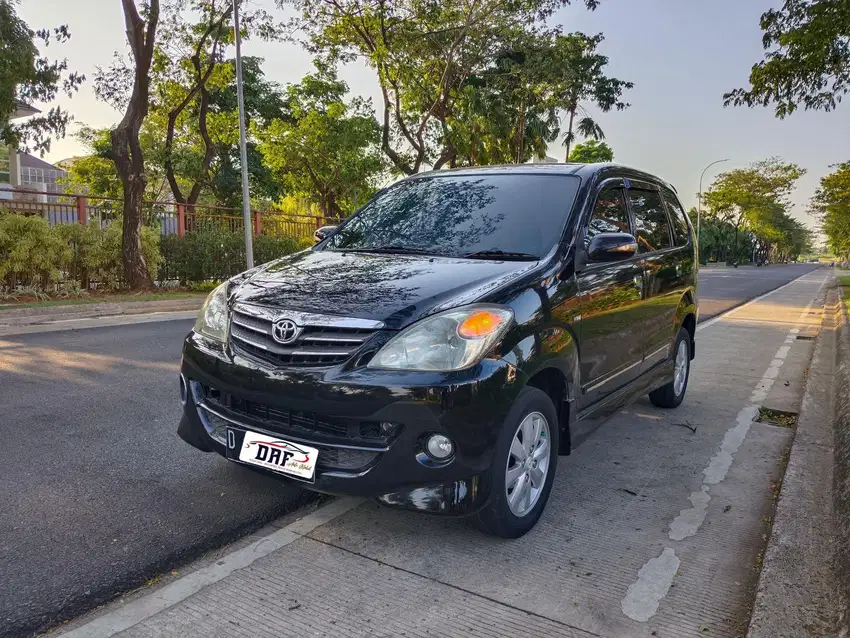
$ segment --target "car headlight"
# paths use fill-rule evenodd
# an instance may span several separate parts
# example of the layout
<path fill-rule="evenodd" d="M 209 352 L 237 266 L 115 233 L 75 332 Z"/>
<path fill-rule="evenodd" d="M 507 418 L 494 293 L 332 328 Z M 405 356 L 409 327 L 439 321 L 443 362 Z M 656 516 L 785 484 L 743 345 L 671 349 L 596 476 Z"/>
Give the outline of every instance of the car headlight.
<path fill-rule="evenodd" d="M 218 341 L 225 342 L 227 338 L 227 329 L 228 313 L 226 293 L 228 284 L 225 282 L 214 289 L 206 299 L 200 311 L 194 327 L 194 331 L 207 337 Z"/>
<path fill-rule="evenodd" d="M 440 313 L 422 320 L 404 330 L 384 345 L 366 366 L 371 368 L 428 371 L 451 371 L 464 369 L 479 362 L 503 336 L 513 321 L 513 311 L 501 306 L 475 305 Z"/>

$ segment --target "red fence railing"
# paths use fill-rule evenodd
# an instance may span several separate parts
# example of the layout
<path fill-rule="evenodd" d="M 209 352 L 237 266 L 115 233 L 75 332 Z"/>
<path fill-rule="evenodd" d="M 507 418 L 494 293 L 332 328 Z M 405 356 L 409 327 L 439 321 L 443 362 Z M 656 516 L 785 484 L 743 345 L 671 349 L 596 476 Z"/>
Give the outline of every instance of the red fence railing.
<path fill-rule="evenodd" d="M 0 196 L 11 195 L 11 199 L 0 199 L 0 213 L 6 212 L 27 215 L 38 215 L 47 219 L 51 225 L 74 223 L 88 224 L 95 223 L 105 226 L 121 218 L 123 202 L 119 199 L 78 194 L 61 194 L 23 189 L 0 190 Z M 244 222 L 242 211 L 238 209 L 197 204 L 190 206 L 173 202 L 155 201 L 146 201 L 143 205 L 144 224 L 159 228 L 163 235 L 212 230 L 223 232 L 243 232 Z M 291 214 L 278 211 L 258 211 L 252 211 L 251 219 L 254 235 L 263 234 L 277 237 L 286 236 L 297 238 L 309 237 L 318 228 L 325 225 L 339 223 L 340 219 L 306 214 Z"/>

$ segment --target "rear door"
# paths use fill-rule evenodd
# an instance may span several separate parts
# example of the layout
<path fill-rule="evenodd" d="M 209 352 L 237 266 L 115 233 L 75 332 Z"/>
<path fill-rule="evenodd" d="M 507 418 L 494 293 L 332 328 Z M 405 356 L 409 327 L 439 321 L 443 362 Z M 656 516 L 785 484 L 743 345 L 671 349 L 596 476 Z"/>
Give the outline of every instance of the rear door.
<path fill-rule="evenodd" d="M 580 337 L 582 396 L 579 409 L 585 408 L 603 399 L 636 378 L 640 373 L 643 345 L 639 332 L 634 329 L 634 322 L 639 318 L 643 301 L 644 280 L 642 258 L 637 256 L 627 260 L 611 263 L 587 263 L 576 276 L 580 294 Z M 593 209 L 584 231 L 583 248 L 586 249 L 594 235 L 601 232 L 633 232 L 626 203 L 623 179 L 605 181 L 597 193 Z"/>
<path fill-rule="evenodd" d="M 632 181 L 627 196 L 635 226 L 635 232 L 645 271 L 645 301 L 639 322 L 643 343 L 643 371 L 647 370 L 669 358 L 675 335 L 676 310 L 681 297 L 682 267 L 681 250 L 674 245 L 672 227 L 658 185 L 646 182 Z"/>

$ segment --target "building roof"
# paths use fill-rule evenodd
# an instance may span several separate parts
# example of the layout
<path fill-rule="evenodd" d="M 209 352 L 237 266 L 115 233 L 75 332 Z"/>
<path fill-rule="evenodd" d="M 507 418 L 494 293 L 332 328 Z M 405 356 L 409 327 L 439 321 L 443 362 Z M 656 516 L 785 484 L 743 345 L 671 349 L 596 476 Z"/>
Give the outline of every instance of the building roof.
<path fill-rule="evenodd" d="M 61 171 L 62 169 L 28 153 L 20 152 L 18 157 L 19 157 L 20 166 L 22 167 L 39 168 L 47 170 L 57 170 Z"/>
<path fill-rule="evenodd" d="M 15 109 L 12 114 L 10 119 L 17 119 L 37 114 L 41 112 L 40 110 L 17 99 L 13 99 Z"/>

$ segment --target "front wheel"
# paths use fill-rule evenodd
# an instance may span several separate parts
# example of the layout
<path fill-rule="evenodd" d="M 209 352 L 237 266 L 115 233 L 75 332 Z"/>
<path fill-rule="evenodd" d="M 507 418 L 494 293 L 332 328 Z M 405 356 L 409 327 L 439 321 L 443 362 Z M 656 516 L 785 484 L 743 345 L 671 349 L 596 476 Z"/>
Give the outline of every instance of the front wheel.
<path fill-rule="evenodd" d="M 690 347 L 691 341 L 689 332 L 682 327 L 678 333 L 675 346 L 674 367 L 674 376 L 671 382 L 649 394 L 649 398 L 653 405 L 663 408 L 675 408 L 680 405 L 685 395 L 689 379 L 690 363 Z"/>
<path fill-rule="evenodd" d="M 507 538 L 516 538 L 525 534 L 534 526 L 541 515 L 550 494 L 557 464 L 559 440 L 557 412 L 549 396 L 538 388 L 526 387 L 521 391 L 509 412 L 500 435 L 490 470 L 491 496 L 489 503 L 478 515 L 479 526 L 485 531 L 496 536 Z"/>

